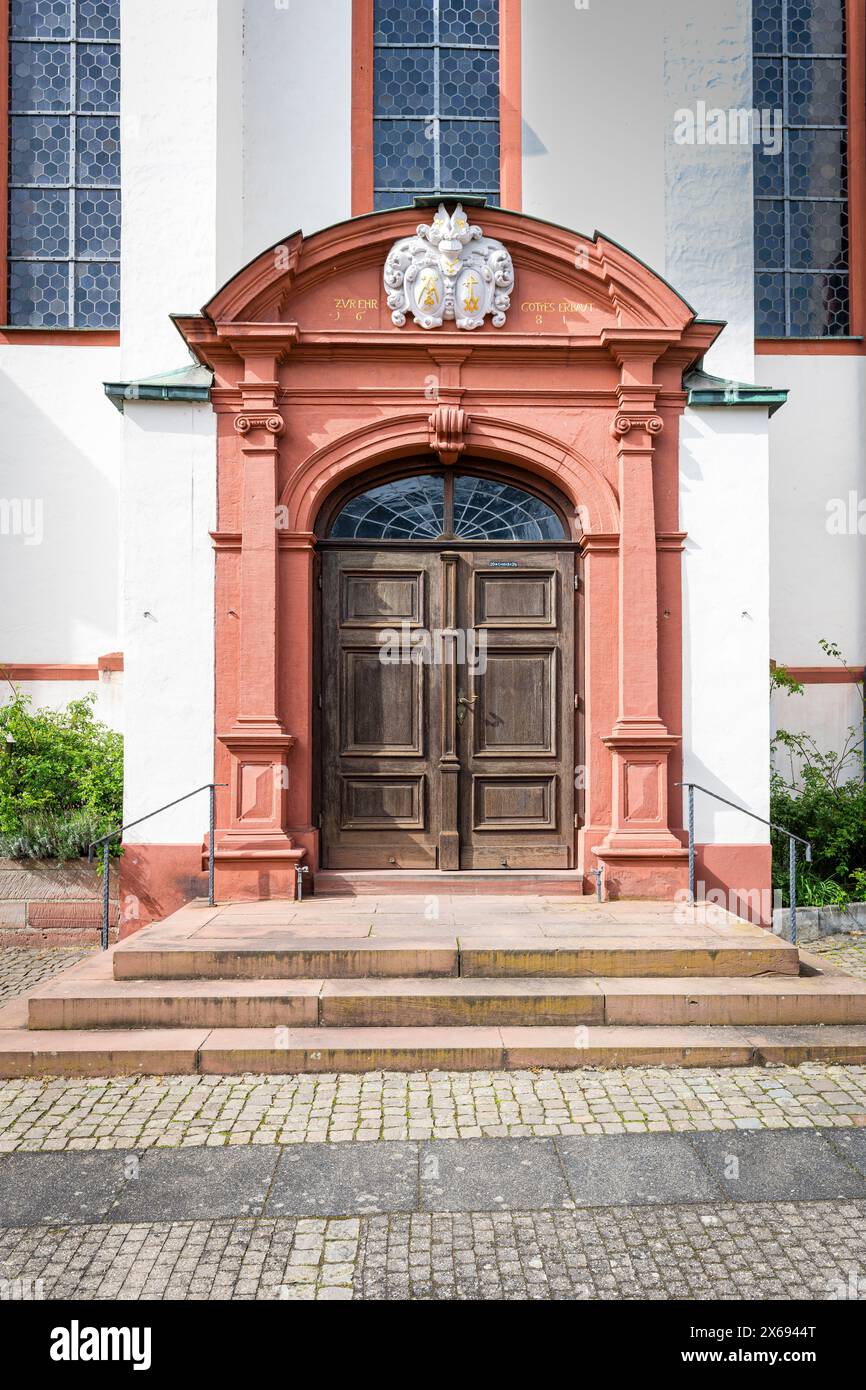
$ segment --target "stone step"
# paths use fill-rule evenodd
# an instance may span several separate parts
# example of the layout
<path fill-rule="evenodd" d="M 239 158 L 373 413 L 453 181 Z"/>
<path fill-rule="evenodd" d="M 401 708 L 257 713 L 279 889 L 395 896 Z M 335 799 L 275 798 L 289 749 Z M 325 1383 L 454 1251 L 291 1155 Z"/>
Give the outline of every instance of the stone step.
<path fill-rule="evenodd" d="M 494 896 L 518 894 L 535 894 L 546 897 L 563 895 L 588 902 L 595 900 L 595 893 L 583 893 L 584 876 L 576 870 L 497 870 L 432 871 L 428 870 L 319 870 L 315 876 L 315 899 L 332 896 L 346 897 L 417 894 L 449 894 Z"/>
<path fill-rule="evenodd" d="M 314 980 L 120 980 L 88 978 L 81 974 L 45 982 L 29 996 L 28 1026 L 32 1029 L 184 1028 L 417 1027 L 596 1025 L 664 1026 L 853 1024 L 866 1023 L 866 982 L 842 975 L 764 976 L 746 981 L 721 977 L 689 979 L 577 978 L 490 978 Z"/>
<path fill-rule="evenodd" d="M 89 980 L 80 978 L 48 981 L 31 993 L 28 1002 L 28 1028 L 33 1029 L 141 1029 L 315 1027 L 319 1022 L 319 998 L 322 980 L 143 980 L 139 981 Z"/>
<path fill-rule="evenodd" d="M 644 977 L 648 978 L 721 977 L 751 978 L 769 974 L 798 975 L 798 950 L 768 933 L 751 930 L 708 939 L 684 931 L 636 938 L 633 930 L 621 935 L 581 931 L 560 937 L 535 937 L 528 941 L 509 935 L 473 933 L 448 935 L 314 936 L 308 938 L 277 932 L 252 944 L 241 936 L 229 937 L 211 945 L 152 936 L 141 942 L 134 937 L 114 950 L 113 967 L 115 979 L 323 979 L 434 977 Z"/>
<path fill-rule="evenodd" d="M 420 1028 L 264 1029 L 55 1030 L 31 1031 L 20 1029 L 0 1031 L 0 1077 L 202 1073 L 215 1074 L 326 1072 L 361 1072 L 373 1070 L 469 1070 L 651 1066 L 727 1066 L 824 1061 L 861 1064 L 866 1061 L 866 1026 L 729 1027 L 634 1027 L 624 1026 Z"/>

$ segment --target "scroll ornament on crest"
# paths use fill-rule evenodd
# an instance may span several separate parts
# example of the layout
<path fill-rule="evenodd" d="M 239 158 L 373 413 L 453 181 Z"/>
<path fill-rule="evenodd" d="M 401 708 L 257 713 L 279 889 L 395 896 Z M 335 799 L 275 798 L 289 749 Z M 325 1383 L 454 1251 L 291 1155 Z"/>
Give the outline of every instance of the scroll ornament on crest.
<path fill-rule="evenodd" d="M 424 329 L 440 327 L 445 320 L 454 320 L 458 329 L 471 330 L 482 326 L 489 313 L 495 327 L 503 327 L 514 285 L 514 269 L 508 250 L 498 241 L 485 237 L 480 226 L 470 224 L 460 203 L 450 216 L 441 203 L 431 225 L 419 225 L 414 236 L 401 239 L 392 246 L 385 263 L 384 282 L 393 323 L 399 327 L 404 326 L 408 313 Z"/>

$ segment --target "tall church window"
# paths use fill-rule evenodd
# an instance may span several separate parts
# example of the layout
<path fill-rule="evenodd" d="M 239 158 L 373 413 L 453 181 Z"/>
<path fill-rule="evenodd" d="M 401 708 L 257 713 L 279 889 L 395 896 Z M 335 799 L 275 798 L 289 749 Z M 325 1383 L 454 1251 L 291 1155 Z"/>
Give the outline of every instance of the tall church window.
<path fill-rule="evenodd" d="M 499 0 L 475 0 L 471 3 L 451 3 L 447 0 L 374 0 L 373 128 L 374 203 L 376 210 L 410 204 L 416 195 L 485 195 L 489 204 L 499 204 L 500 152 Z"/>
<path fill-rule="evenodd" d="M 116 328 L 119 320 L 120 188 L 120 57 L 119 0 L 10 0 L 7 323 L 36 328 Z"/>
<path fill-rule="evenodd" d="M 760 112 L 778 114 L 779 140 L 756 142 L 754 161 L 755 219 L 755 331 L 758 338 L 840 338 L 850 334 L 849 279 L 848 145 L 845 0 L 753 0 L 754 107 Z"/>

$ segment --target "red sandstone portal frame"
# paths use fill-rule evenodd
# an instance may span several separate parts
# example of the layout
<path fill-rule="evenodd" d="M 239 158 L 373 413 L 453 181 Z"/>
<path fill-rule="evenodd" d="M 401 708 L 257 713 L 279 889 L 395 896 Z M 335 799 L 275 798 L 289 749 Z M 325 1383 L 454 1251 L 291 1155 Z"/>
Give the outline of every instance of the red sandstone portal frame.
<path fill-rule="evenodd" d="M 217 887 L 220 897 L 292 896 L 298 861 L 317 871 L 320 861 L 316 680 L 316 590 L 320 517 L 337 491 L 424 456 L 437 468 L 471 458 L 567 500 L 578 551 L 575 748 L 585 770 L 571 860 L 585 872 L 602 862 L 612 895 L 667 898 L 686 881 L 684 837 L 673 783 L 681 777 L 682 535 L 678 528 L 678 422 L 685 405 L 681 376 L 711 345 L 721 325 L 701 322 L 669 286 L 618 246 L 496 208 L 479 213 L 485 235 L 503 242 L 513 259 L 517 286 L 505 326 L 461 331 L 450 321 L 433 330 L 392 324 L 382 285 L 384 260 L 397 237 L 413 233 L 422 213 L 403 209 L 357 218 L 306 238 L 298 233 L 246 266 L 198 315 L 176 320 L 193 353 L 216 373 L 212 399 L 218 418 L 218 520 L 216 532 L 215 782 L 228 784 L 218 803 L 216 843 Z"/>

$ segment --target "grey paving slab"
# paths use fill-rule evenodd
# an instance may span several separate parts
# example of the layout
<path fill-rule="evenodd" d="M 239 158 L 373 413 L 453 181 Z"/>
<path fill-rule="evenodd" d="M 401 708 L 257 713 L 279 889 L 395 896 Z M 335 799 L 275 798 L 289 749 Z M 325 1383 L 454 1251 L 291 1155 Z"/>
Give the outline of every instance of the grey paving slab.
<path fill-rule="evenodd" d="M 245 1148 L 194 1149 L 178 1150 L 162 1149 L 150 1150 L 141 1157 L 136 1175 L 131 1173 L 107 1216 L 111 1222 L 142 1221 L 176 1221 L 225 1218 L 260 1215 L 277 1165 L 278 1151 L 274 1146 L 253 1146 Z"/>
<path fill-rule="evenodd" d="M 743 1202 L 826 1200 L 845 1197 L 866 1198 L 866 1180 L 837 1155 L 819 1132 L 730 1131 L 725 1133 L 696 1133 L 688 1137 L 704 1163 L 719 1180 L 726 1199 Z"/>
<path fill-rule="evenodd" d="M 76 1153 L 30 1153 L 12 1154 L 0 1159 L 0 1226 L 7 1227 L 45 1224 L 92 1223 L 106 1219 L 115 1197 L 125 1183 L 124 1164 L 130 1155 L 120 1152 L 95 1151 Z"/>
<path fill-rule="evenodd" d="M 461 1212 L 507 1209 L 559 1209 L 569 1200 L 569 1192 L 558 1156 L 551 1140 L 521 1138 L 510 1140 L 436 1140 L 422 1144 L 420 1156 L 421 1210 Z"/>
<path fill-rule="evenodd" d="M 414 1211 L 418 1200 L 418 1148 L 414 1142 L 379 1142 L 366 1144 L 307 1144 L 284 1147 L 266 1207 L 267 1216 L 351 1216 L 360 1214 Z"/>
<path fill-rule="evenodd" d="M 866 1176 L 866 1127 L 848 1130 L 841 1129 L 825 1136 L 825 1141 L 838 1151 L 843 1159 L 860 1173 Z"/>
<path fill-rule="evenodd" d="M 573 1198 L 579 1206 L 632 1206 L 671 1203 L 683 1204 L 718 1200 L 721 1194 L 719 1185 L 684 1135 L 652 1135 L 563 1137 L 554 1141 L 560 1153 Z"/>

